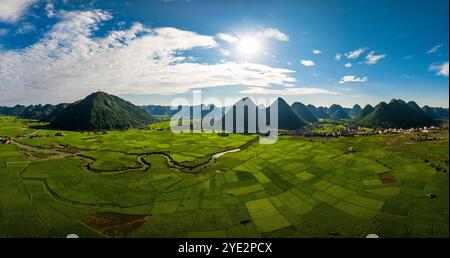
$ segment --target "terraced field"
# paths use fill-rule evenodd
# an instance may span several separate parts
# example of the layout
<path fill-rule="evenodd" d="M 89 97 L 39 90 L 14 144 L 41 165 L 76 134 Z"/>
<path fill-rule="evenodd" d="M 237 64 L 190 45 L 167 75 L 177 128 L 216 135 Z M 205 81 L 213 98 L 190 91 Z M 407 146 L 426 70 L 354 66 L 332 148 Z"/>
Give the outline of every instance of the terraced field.
<path fill-rule="evenodd" d="M 448 195 L 448 131 L 437 133 L 432 141 L 416 141 L 413 135 L 395 135 L 337 138 L 280 137 L 277 143 L 272 145 L 261 145 L 257 141 L 238 151 L 225 154 L 209 165 L 195 172 L 182 171 L 168 166 L 166 155 L 181 166 L 195 166 L 206 162 L 216 153 L 241 147 L 246 143 L 254 140 L 256 136 L 200 134 L 174 134 L 169 131 L 139 130 L 110 132 L 103 134 L 63 132 L 63 136 L 54 136 L 58 131 L 47 130 L 40 124 L 0 116 L 0 136 L 13 136 L 16 144 L 0 145 L 0 237 L 63 237 L 71 233 L 84 237 L 362 237 L 374 232 L 382 237 L 448 237 Z M 88 163 L 92 170 L 86 169 Z"/>

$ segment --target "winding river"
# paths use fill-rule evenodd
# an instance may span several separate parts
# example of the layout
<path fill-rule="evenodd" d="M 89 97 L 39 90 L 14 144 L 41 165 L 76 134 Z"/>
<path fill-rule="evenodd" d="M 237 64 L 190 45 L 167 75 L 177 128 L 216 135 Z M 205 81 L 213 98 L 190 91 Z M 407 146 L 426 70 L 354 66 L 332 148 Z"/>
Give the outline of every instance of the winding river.
<path fill-rule="evenodd" d="M 188 165 L 182 164 L 176 161 L 168 154 L 164 152 L 152 152 L 140 154 L 138 155 L 136 160 L 140 167 L 132 168 L 124 168 L 113 170 L 100 170 L 92 168 L 91 165 L 96 161 L 94 158 L 84 155 L 83 153 L 92 150 L 80 150 L 77 152 L 73 153 L 53 148 L 38 147 L 18 142 L 13 140 L 12 143 L 16 145 L 19 149 L 31 151 L 45 152 L 52 155 L 46 158 L 33 160 L 37 161 L 75 157 L 79 157 L 87 161 L 82 167 L 85 170 L 89 172 L 100 173 L 123 173 L 139 171 L 147 171 L 152 165 L 145 160 L 145 157 L 153 155 L 159 155 L 164 157 L 169 168 L 176 169 L 182 172 L 189 173 L 196 173 L 206 168 L 216 162 L 219 158 L 228 153 L 232 153 L 240 151 L 246 148 L 260 139 L 257 137 L 247 142 L 238 148 L 223 151 L 215 153 L 206 161 L 196 165 Z"/>

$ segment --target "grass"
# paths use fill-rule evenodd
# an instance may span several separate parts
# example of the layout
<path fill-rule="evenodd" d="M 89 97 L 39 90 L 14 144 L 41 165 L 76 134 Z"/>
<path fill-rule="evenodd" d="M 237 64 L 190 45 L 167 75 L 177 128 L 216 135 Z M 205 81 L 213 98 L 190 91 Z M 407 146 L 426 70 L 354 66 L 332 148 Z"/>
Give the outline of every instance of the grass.
<path fill-rule="evenodd" d="M 126 153 L 109 151 L 91 151 L 83 154 L 86 156 L 94 158 L 95 160 L 91 165 L 90 163 L 90 168 L 97 171 L 109 171 L 122 168 L 136 168 L 140 165 L 136 162 L 137 156 L 131 155 L 127 155 Z"/>
<path fill-rule="evenodd" d="M 341 124 L 333 124 L 321 123 L 319 127 L 312 130 L 312 132 L 321 133 L 332 133 L 345 128 L 345 126 Z"/>
<path fill-rule="evenodd" d="M 264 199 L 253 200 L 246 202 L 246 206 L 257 228 L 258 232 L 262 233 L 274 231 L 291 225 L 279 212 L 273 205 L 269 200 L 264 198 Z"/>
<path fill-rule="evenodd" d="M 248 148 L 222 156 L 213 164 L 195 174 L 185 173 L 168 167 L 165 158 L 158 154 L 148 155 L 143 158 L 151 167 L 146 171 L 137 170 L 125 173 L 99 173 L 85 171 L 82 166 L 90 161 L 78 156 L 39 155 L 35 158 L 28 157 L 13 144 L 0 146 L 0 237 L 62 237 L 73 232 L 83 237 L 125 236 L 134 237 L 362 237 L 374 232 L 382 237 L 448 237 L 448 173 L 438 171 L 430 164 L 440 164 L 445 167 L 448 159 L 448 130 L 437 134 L 439 140 L 418 142 L 407 135 L 390 135 L 358 136 L 350 138 L 308 138 L 283 136 L 273 145 L 252 144 Z M 137 156 L 146 153 L 165 152 L 178 162 L 189 164 L 199 163 L 218 152 L 239 147 L 256 136 L 230 134 L 226 137 L 210 134 L 174 134 L 169 131 L 149 130 L 120 131 L 103 134 L 64 132 L 64 136 L 54 136 L 58 131 L 34 128 L 36 122 L 0 116 L 1 135 L 17 136 L 36 132 L 37 138 L 21 137 L 14 139 L 29 145 L 65 151 L 75 149 L 94 159 L 90 166 L 103 171 L 139 167 Z M 117 214 L 123 218 L 132 218 L 137 215 L 149 218 L 129 227 L 105 218 L 101 227 L 86 222 L 86 218 L 96 218 L 103 214 Z M 398 180 L 384 185 L 378 175 L 387 171 Z M 347 154 L 346 149 L 353 146 L 357 152 Z"/>

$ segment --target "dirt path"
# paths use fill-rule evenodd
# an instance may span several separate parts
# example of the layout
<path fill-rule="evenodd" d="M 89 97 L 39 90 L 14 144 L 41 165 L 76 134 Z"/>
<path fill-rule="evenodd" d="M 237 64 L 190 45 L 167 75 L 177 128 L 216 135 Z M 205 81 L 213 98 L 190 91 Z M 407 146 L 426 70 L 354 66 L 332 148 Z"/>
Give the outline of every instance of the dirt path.
<path fill-rule="evenodd" d="M 23 137 L 28 137 L 33 135 L 41 131 L 41 129 L 35 131 L 34 132 L 23 135 Z"/>

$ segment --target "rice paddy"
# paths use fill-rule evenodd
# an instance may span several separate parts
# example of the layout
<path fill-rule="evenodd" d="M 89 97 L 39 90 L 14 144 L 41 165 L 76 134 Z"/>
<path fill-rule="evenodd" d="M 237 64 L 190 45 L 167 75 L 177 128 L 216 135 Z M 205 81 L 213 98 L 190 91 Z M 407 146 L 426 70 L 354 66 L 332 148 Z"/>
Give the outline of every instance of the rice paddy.
<path fill-rule="evenodd" d="M 61 132 L 63 136 L 55 136 L 58 132 L 30 121 L 0 116 L 0 135 L 15 137 L 14 141 L 35 149 L 25 149 L 13 144 L 0 144 L 0 237 L 64 237 L 69 234 L 76 234 L 82 237 L 362 237 L 374 233 L 382 237 L 448 237 L 449 188 L 448 171 L 436 170 L 436 163 L 448 170 L 448 131 L 439 132 L 433 141 L 417 141 L 410 135 L 383 135 L 325 138 L 283 136 L 274 144 L 265 145 L 255 142 L 239 151 L 227 153 L 196 173 L 187 173 L 169 166 L 164 156 L 150 153 L 164 153 L 180 164 L 194 166 L 203 163 L 216 153 L 238 148 L 255 139 L 256 135 L 176 134 L 166 130 L 136 130 L 101 133 Z M 139 155 L 150 168 L 144 170 L 134 169 L 143 166 L 138 160 Z M 89 161 L 93 171 L 83 169 Z M 356 151 L 350 153 L 346 151 L 350 146 Z"/>

